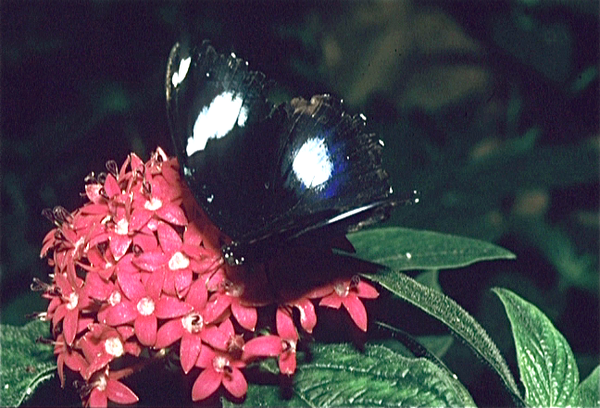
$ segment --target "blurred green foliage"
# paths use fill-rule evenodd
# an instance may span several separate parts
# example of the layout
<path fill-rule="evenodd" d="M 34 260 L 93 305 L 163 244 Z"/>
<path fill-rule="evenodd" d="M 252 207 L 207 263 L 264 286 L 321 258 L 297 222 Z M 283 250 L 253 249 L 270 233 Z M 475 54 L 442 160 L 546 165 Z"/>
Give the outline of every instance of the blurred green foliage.
<path fill-rule="evenodd" d="M 2 69 L 2 120 L 1 322 L 23 325 L 25 314 L 43 309 L 46 304 L 28 290 L 33 276 L 45 280 L 50 270 L 38 256 L 42 240 L 51 225 L 40 215 L 43 208 L 63 205 L 70 211 L 82 204 L 83 179 L 90 171 L 101 172 L 107 160 L 122 161 L 130 150 L 145 158 L 158 144 L 171 154 L 163 87 L 166 59 L 171 46 L 184 36 L 196 42 L 208 37 L 221 52 L 234 51 L 278 83 L 273 100 L 331 92 L 343 98 L 352 113 L 362 112 L 369 118 L 368 127 L 385 141 L 384 162 L 396 191 L 420 190 L 421 204 L 396 210 L 389 224 L 491 240 L 518 255 L 517 261 L 475 265 L 459 271 L 440 272 L 441 289 L 475 316 L 510 356 L 510 334 L 498 304 L 490 304 L 489 287 L 504 286 L 532 301 L 553 320 L 575 351 L 583 379 L 591 371 L 599 355 L 598 250 L 599 225 L 598 140 L 598 13 L 596 1 L 523 0 L 484 2 L 461 1 L 283 2 L 133 2 L 121 1 L 63 2 L 14 0 L 1 3 Z M 457 375 L 485 382 L 457 350 Z"/>

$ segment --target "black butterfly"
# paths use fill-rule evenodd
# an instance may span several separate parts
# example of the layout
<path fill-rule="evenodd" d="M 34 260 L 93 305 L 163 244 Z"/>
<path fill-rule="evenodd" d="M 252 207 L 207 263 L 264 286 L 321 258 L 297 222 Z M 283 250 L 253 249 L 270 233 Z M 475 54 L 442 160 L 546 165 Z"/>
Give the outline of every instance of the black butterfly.
<path fill-rule="evenodd" d="M 232 54 L 228 56 L 218 54 L 207 40 L 201 46 L 191 49 L 178 43 L 172 48 L 167 65 L 166 96 L 172 135 L 184 177 L 199 203 L 211 219 L 233 241 L 222 248 L 223 256 L 230 265 L 263 260 L 278 249 L 297 244 L 315 246 L 331 243 L 332 238 L 383 220 L 398 201 L 393 198 L 387 175 L 381 166 L 382 142 L 373 135 L 364 132 L 365 119 L 362 115 L 352 116 L 342 110 L 341 101 L 328 95 L 315 95 L 308 101 L 298 97 L 275 108 L 266 98 L 267 82 L 263 74 L 248 70 L 248 63 Z"/>

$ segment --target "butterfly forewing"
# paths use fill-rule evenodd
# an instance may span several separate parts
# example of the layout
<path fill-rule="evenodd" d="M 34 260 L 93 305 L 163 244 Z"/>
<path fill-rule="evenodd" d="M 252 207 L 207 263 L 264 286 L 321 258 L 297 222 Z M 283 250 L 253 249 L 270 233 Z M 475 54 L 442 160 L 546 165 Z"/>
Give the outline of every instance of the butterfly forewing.
<path fill-rule="evenodd" d="M 174 142 L 184 175 L 197 200 L 222 231 L 233 238 L 264 223 L 261 207 L 255 204 L 262 200 L 265 182 L 272 172 L 270 163 L 274 162 L 277 145 L 272 145 L 272 136 L 276 131 L 276 121 L 269 118 L 271 107 L 264 95 L 264 77 L 261 73 L 249 71 L 246 62 L 234 57 L 217 54 L 213 47 L 206 42 L 196 49 L 188 50 L 178 43 L 173 48 L 168 62 L 166 88 L 168 109 Z M 187 71 L 180 69 L 189 65 Z"/>

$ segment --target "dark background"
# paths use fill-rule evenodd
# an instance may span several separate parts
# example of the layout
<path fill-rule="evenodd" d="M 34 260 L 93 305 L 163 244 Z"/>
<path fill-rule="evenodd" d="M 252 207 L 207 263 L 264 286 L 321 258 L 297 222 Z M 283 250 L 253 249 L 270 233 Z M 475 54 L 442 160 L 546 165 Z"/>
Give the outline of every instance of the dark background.
<path fill-rule="evenodd" d="M 421 204 L 396 210 L 388 224 L 458 234 L 495 242 L 517 254 L 517 262 L 481 263 L 465 269 L 439 272 L 442 288 L 484 324 L 514 367 L 514 352 L 506 318 L 489 287 L 505 286 L 538 306 L 567 338 L 577 357 L 583 379 L 597 363 L 599 350 L 598 255 L 599 220 L 598 145 L 598 1 L 411 1 L 382 2 L 268 2 L 2 1 L 1 119 L 2 123 L 1 323 L 23 324 L 27 313 L 44 310 L 46 303 L 28 289 L 33 276 L 46 280 L 50 269 L 38 256 L 43 236 L 53 227 L 40 213 L 44 208 L 62 205 L 71 211 L 82 204 L 83 179 L 90 171 L 101 172 L 110 158 L 121 163 L 131 150 L 146 160 L 158 144 L 173 155 L 166 116 L 164 86 L 166 60 L 171 46 L 184 35 L 196 42 L 208 37 L 221 53 L 234 52 L 277 83 L 275 101 L 327 92 L 344 98 L 348 111 L 367 115 L 369 128 L 385 141 L 384 163 L 396 191 L 420 190 Z M 458 377 L 474 390 L 484 387 L 466 363 Z"/>

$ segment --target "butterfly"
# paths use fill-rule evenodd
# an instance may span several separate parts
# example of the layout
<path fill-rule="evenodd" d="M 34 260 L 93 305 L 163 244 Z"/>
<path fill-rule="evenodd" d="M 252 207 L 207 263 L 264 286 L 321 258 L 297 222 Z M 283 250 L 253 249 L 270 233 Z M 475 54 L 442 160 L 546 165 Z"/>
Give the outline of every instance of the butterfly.
<path fill-rule="evenodd" d="M 219 54 L 206 40 L 199 46 L 191 47 L 176 42 L 168 58 L 166 81 L 167 108 L 173 141 L 184 177 L 197 201 L 214 224 L 232 240 L 223 243 L 222 253 L 229 266 L 264 260 L 277 251 L 296 245 L 328 245 L 335 237 L 384 220 L 400 201 L 394 198 L 386 173 L 381 166 L 382 142 L 372 134 L 365 133 L 365 116 L 348 114 L 343 110 L 342 101 L 326 94 L 313 96 L 309 101 L 300 98 L 275 106 L 267 100 L 267 94 L 270 84 L 262 73 L 250 70 L 247 62 L 235 56 Z"/>

